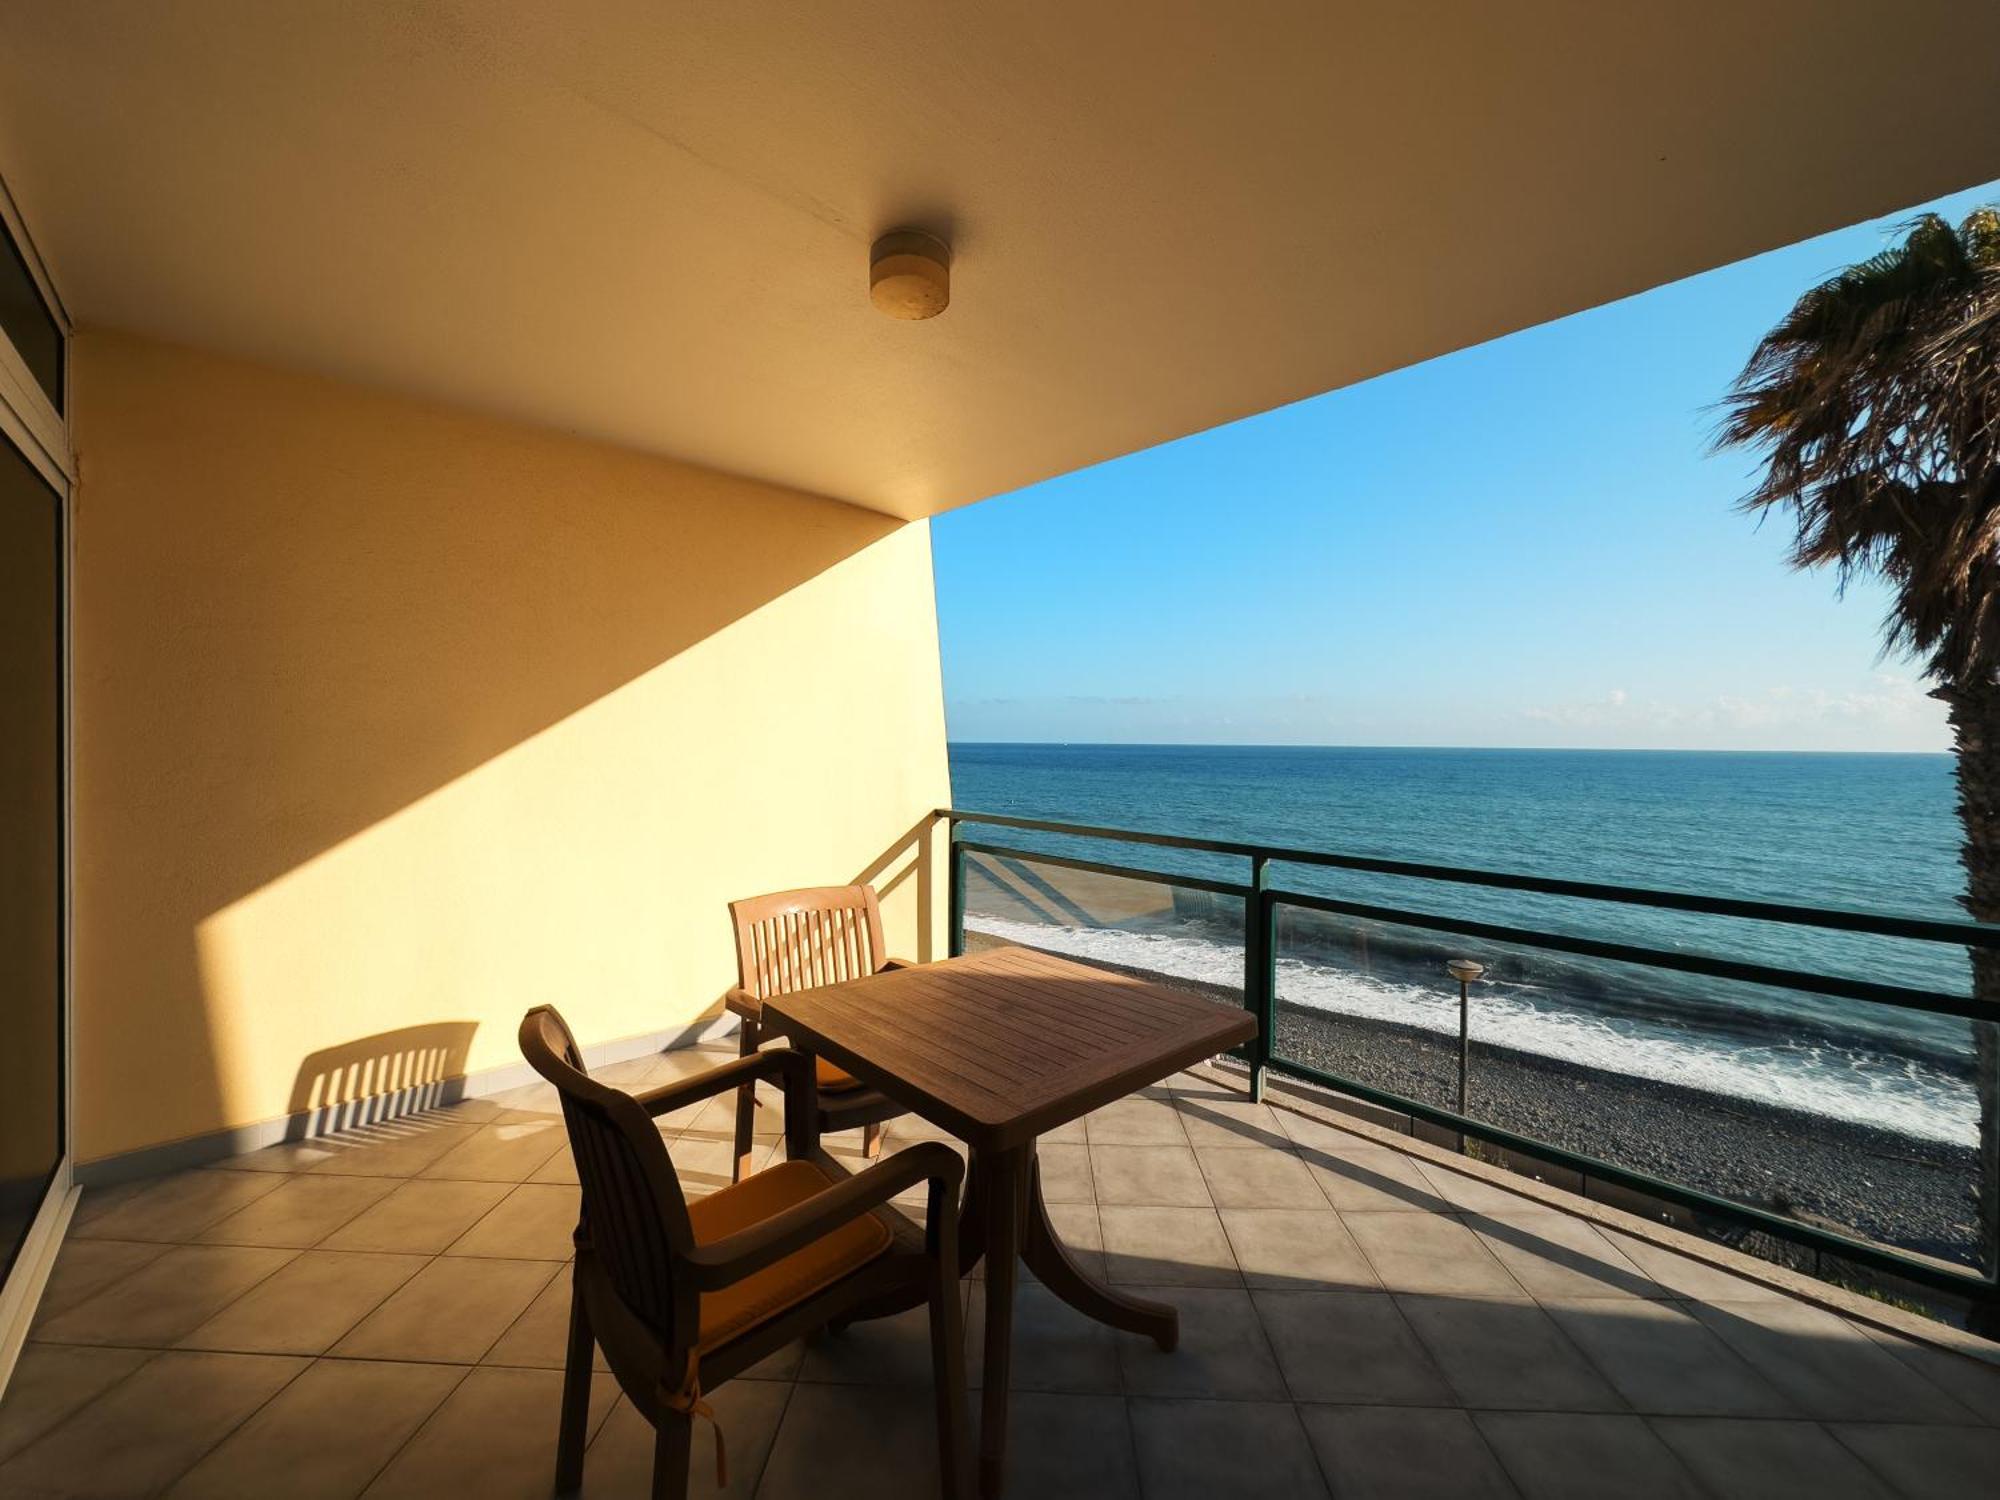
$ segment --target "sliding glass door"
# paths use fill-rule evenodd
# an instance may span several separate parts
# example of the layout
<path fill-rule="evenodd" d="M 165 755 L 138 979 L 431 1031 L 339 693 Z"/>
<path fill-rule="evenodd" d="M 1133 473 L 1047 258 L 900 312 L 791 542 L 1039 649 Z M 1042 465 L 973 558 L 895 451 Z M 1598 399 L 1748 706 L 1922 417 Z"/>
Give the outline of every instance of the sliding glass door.
<path fill-rule="evenodd" d="M 68 329 L 12 201 L 0 184 L 0 1392 L 4 1390 L 74 1203 L 69 1126 L 68 500 L 73 474 L 66 423 Z"/>
<path fill-rule="evenodd" d="M 63 869 L 62 498 L 13 443 L 0 443 L 0 830 L 0 985 L 0 1267 L 10 1273 L 65 1154 L 65 1066 Z"/>

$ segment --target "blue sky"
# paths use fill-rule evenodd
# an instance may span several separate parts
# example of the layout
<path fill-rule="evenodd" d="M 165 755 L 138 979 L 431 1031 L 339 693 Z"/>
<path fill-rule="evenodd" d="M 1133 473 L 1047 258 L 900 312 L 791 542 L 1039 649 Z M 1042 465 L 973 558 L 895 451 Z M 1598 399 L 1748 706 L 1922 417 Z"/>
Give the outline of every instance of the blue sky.
<path fill-rule="evenodd" d="M 948 719 L 953 740 L 1880 750 L 1945 750 L 1944 718 L 1911 662 L 1878 656 L 1883 593 L 1863 580 L 1839 597 L 1831 574 L 1796 574 L 1782 560 L 1788 529 L 1735 511 L 1752 469 L 1748 454 L 1709 455 L 1714 405 L 1759 337 L 1809 284 L 1883 246 L 1900 213 L 951 513 L 932 523 Z M 2000 197 L 1999 182 L 1929 204 L 1952 217 Z"/>

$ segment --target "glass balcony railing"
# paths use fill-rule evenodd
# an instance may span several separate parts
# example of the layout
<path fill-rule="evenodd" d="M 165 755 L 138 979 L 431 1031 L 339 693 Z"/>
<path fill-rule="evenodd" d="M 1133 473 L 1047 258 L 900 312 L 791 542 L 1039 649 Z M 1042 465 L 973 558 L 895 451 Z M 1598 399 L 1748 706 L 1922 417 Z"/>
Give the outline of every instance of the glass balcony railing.
<path fill-rule="evenodd" d="M 1991 1315 L 1996 1306 L 1995 1067 L 2000 1058 L 2000 999 L 1972 993 L 1970 951 L 2000 947 L 2000 926 L 1590 883 L 951 810 L 953 952 L 991 942 L 1023 943 L 1176 985 L 1257 1014 L 1261 1032 L 1242 1057 L 1254 1093 L 1274 1074 L 1331 1090 L 1418 1133 L 1812 1272 L 1943 1292 Z"/>

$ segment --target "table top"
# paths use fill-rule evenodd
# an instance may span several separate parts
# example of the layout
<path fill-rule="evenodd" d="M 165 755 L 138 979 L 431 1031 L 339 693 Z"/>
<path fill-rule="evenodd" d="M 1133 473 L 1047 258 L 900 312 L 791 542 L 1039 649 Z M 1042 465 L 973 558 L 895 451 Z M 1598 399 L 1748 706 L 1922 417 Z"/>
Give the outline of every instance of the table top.
<path fill-rule="evenodd" d="M 763 1025 L 897 1098 L 979 1151 L 1006 1150 L 1256 1035 L 1256 1022 L 1250 1013 L 1156 984 L 1026 948 L 1002 948 L 770 998 L 763 1004 Z"/>

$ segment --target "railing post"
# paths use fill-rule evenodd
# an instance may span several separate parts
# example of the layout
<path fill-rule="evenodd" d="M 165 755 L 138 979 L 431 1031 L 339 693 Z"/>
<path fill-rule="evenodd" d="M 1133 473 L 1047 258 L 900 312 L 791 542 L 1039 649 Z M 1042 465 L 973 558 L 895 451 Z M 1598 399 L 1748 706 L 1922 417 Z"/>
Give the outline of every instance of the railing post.
<path fill-rule="evenodd" d="M 1968 1321 L 1972 1330 L 1989 1339 L 2000 1339 L 2000 1021 L 1974 1021 L 1975 1072 L 1979 1120 L 1978 1246 L 1987 1284 Z"/>
<path fill-rule="evenodd" d="M 1469 1041 L 1469 984 L 1481 977 L 1484 971 L 1482 964 L 1466 959 L 1453 959 L 1447 963 L 1447 970 L 1459 985 L 1459 1002 L 1458 1066 L 1456 1112 L 1461 1119 L 1468 1117 Z M 1458 1139 L 1458 1148 L 1462 1154 L 1466 1147 L 1466 1139 L 1462 1130 Z"/>
<path fill-rule="evenodd" d="M 1251 1043 L 1250 1092 L 1252 1099 L 1260 1103 L 1265 1097 L 1266 1077 L 1273 1049 L 1272 1033 L 1275 1017 L 1274 907 L 1266 899 L 1266 859 L 1263 855 L 1252 856 L 1249 890 L 1245 898 L 1244 921 L 1245 972 L 1243 989 L 1245 1006 L 1257 1020 L 1258 1033 Z"/>
<path fill-rule="evenodd" d="M 948 957 L 958 957 L 964 952 L 965 883 L 964 856 L 961 844 L 956 837 L 956 820 L 947 819 L 946 828 L 948 855 Z"/>

